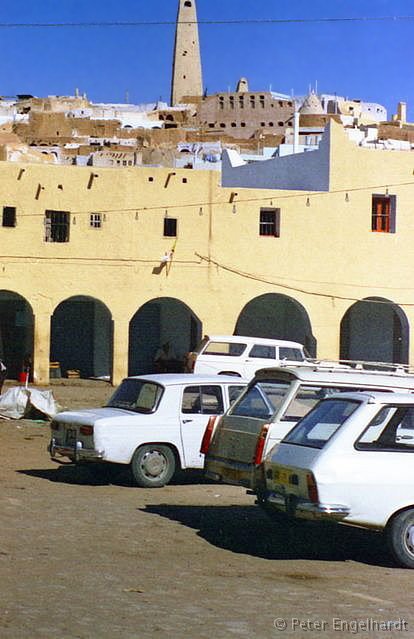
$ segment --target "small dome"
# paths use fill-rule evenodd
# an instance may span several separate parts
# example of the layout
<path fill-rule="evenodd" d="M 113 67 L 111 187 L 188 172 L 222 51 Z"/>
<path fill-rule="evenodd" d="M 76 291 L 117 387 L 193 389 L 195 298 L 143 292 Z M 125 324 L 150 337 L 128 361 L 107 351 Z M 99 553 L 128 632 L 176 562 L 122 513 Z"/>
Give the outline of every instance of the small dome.
<path fill-rule="evenodd" d="M 249 90 L 248 80 L 244 77 L 242 77 L 238 82 L 237 86 L 236 91 L 240 93 L 248 92 Z"/>
<path fill-rule="evenodd" d="M 317 95 L 312 91 L 305 99 L 301 106 L 299 110 L 300 114 L 315 115 L 320 115 L 325 114 L 321 103 Z"/>

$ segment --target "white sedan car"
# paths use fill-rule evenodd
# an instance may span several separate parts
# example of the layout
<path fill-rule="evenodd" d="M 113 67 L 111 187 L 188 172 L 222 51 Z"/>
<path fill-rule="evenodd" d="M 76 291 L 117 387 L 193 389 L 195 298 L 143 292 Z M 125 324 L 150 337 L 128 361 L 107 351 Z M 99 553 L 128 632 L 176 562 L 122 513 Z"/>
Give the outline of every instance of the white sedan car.
<path fill-rule="evenodd" d="M 168 483 L 177 469 L 203 468 L 204 456 L 200 452 L 201 442 L 209 417 L 223 414 L 248 383 L 236 377 L 177 374 L 159 374 L 155 375 L 130 377 L 123 380 L 105 407 L 64 412 L 57 414 L 51 423 L 51 440 L 49 449 L 52 459 L 59 461 L 62 456 L 74 462 L 107 462 L 130 465 L 135 484 L 144 487 L 159 487 Z"/>
<path fill-rule="evenodd" d="M 268 512 L 283 513 L 295 518 L 332 520 L 356 526 L 385 531 L 394 558 L 403 567 L 414 568 L 414 396 L 410 394 L 369 392 L 338 394 L 322 401 L 302 419 L 268 455 L 264 462 L 266 490 L 263 504 Z"/>

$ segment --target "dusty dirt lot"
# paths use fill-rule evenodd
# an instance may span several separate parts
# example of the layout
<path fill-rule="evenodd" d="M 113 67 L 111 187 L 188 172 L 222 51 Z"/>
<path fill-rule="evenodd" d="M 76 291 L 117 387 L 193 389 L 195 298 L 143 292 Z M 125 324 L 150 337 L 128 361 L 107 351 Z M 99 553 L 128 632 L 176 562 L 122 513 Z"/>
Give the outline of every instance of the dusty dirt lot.
<path fill-rule="evenodd" d="M 0 471 L 1 502 L 0 521 L 0 638 L 5 639 L 58 639 L 241 638 L 370 636 L 375 637 L 414 637 L 414 615 L 412 607 L 413 572 L 395 568 L 380 535 L 339 527 L 327 532 L 311 525 L 282 529 L 265 517 L 241 488 L 207 483 L 200 474 L 191 474 L 160 490 L 133 488 L 127 472 L 113 476 L 87 468 L 61 467 L 50 461 L 46 448 L 50 434 L 47 424 L 24 420 L 18 422 L 0 421 L 2 460 Z M 78 385 L 57 382 L 52 386 L 56 399 L 65 407 L 101 405 L 113 390 L 102 382 L 89 382 Z M 400 620 L 406 622 L 395 626 L 378 626 Z"/>

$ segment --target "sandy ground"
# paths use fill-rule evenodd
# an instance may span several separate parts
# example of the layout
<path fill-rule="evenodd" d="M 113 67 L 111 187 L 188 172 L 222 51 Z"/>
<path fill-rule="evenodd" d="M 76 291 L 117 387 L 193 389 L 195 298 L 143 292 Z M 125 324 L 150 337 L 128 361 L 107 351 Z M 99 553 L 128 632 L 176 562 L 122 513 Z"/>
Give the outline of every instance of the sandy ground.
<path fill-rule="evenodd" d="M 395 567 L 380 535 L 343 527 L 326 530 L 310 525 L 280 528 L 263 514 L 243 489 L 208 483 L 199 472 L 185 475 L 163 489 L 142 489 L 131 486 L 128 472 L 106 474 L 102 469 L 55 465 L 46 451 L 50 431 L 46 423 L 2 420 L 0 424 L 2 459 L 0 470 L 0 639 L 57 639 L 242 638 L 367 636 L 372 637 L 414 637 L 414 614 L 412 604 L 413 572 Z M 52 387 L 59 404 L 70 408 L 101 405 L 113 390 L 103 382 L 66 383 L 56 381 Z"/>

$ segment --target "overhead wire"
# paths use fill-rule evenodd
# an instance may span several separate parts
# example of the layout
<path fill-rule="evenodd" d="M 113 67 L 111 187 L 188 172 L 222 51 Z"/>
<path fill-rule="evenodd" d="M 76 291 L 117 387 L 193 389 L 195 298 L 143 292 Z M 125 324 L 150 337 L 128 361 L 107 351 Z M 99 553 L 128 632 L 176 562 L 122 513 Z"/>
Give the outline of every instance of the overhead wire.
<path fill-rule="evenodd" d="M 139 205 L 114 209 L 102 209 L 94 207 L 92 212 L 105 214 L 118 213 L 142 213 L 154 211 L 168 211 L 176 209 L 182 209 L 234 205 L 262 202 L 276 202 L 280 200 L 321 197 L 336 194 L 348 194 L 356 192 L 370 191 L 395 188 L 407 186 L 414 186 L 414 181 L 409 181 L 405 182 L 376 184 L 358 187 L 353 187 L 337 189 L 325 191 L 308 191 L 298 192 L 288 195 L 281 195 L 278 193 L 259 197 L 237 198 L 231 203 L 225 200 L 205 201 L 199 201 L 187 203 L 165 204 L 153 206 L 147 206 Z M 92 210 L 81 210 L 71 209 L 70 213 L 74 215 L 87 215 L 91 214 Z M 23 217 L 43 217 L 45 213 L 26 213 Z M 251 187 L 231 187 L 226 187 L 229 191 L 233 188 L 246 188 L 246 190 L 258 190 Z M 266 191 L 272 191 L 270 187 L 266 189 Z"/>
<path fill-rule="evenodd" d="M 319 18 L 288 18 L 284 19 L 276 18 L 259 18 L 255 19 L 249 18 L 242 19 L 216 20 L 201 19 L 196 21 L 186 21 L 182 20 L 177 23 L 182 24 L 215 25 L 265 25 L 304 24 L 344 23 L 367 22 L 414 21 L 414 16 L 410 15 L 391 15 L 389 16 L 362 16 Z M 149 21 L 141 20 L 139 21 L 101 21 L 79 22 L 55 22 L 51 23 L 45 22 L 10 23 L 4 22 L 0 22 L 0 28 L 4 29 L 11 28 L 84 28 L 135 27 L 162 26 L 176 26 L 177 20 Z"/>

